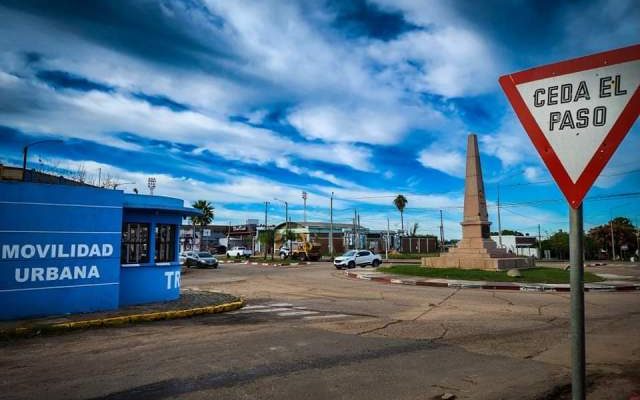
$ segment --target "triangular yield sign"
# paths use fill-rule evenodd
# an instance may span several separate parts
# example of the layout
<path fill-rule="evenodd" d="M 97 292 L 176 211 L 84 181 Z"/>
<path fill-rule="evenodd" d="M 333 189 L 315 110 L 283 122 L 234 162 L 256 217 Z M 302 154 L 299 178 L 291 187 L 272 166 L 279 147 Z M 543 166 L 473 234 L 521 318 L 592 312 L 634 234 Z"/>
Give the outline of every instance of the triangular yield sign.
<path fill-rule="evenodd" d="M 523 126 L 556 182 L 573 208 L 577 208 L 637 118 L 640 111 L 640 44 L 629 47 L 605 52 L 535 68 L 500 77 L 499 81 Z"/>

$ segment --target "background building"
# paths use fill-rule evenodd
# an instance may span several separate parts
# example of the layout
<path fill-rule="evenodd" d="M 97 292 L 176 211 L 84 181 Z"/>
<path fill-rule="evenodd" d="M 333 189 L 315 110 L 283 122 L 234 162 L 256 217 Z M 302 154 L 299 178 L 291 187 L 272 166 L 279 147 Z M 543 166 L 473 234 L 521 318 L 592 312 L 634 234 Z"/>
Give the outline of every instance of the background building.
<path fill-rule="evenodd" d="M 501 240 L 503 248 L 514 255 L 527 257 L 532 256 L 536 258 L 540 258 L 539 256 L 538 241 L 535 237 L 531 236 L 502 235 Z M 491 237 L 496 243 L 500 243 L 500 237 L 497 235 L 492 235 Z"/>

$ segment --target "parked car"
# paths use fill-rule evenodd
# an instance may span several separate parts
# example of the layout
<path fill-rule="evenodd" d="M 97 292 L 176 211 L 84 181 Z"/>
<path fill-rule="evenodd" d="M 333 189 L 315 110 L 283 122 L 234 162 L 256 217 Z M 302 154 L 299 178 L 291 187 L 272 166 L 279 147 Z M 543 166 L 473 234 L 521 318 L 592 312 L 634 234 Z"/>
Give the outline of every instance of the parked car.
<path fill-rule="evenodd" d="M 252 255 L 252 251 L 248 249 L 245 247 L 234 247 L 232 248 L 226 252 L 227 257 L 234 257 L 238 258 L 240 257 L 244 257 L 248 258 Z"/>
<path fill-rule="evenodd" d="M 186 259 L 194 253 L 193 251 L 184 251 L 179 254 L 179 261 L 181 265 L 184 265 L 186 263 Z"/>
<path fill-rule="evenodd" d="M 357 266 L 363 267 L 367 265 L 371 265 L 375 268 L 381 264 L 382 260 L 381 256 L 372 252 L 368 250 L 350 250 L 345 253 L 341 256 L 334 258 L 334 265 L 337 269 L 348 268 L 354 268 Z"/>
<path fill-rule="evenodd" d="M 198 252 L 194 251 L 186 257 L 185 264 L 188 267 L 202 267 L 209 268 L 207 267 L 218 268 L 218 259 L 208 252 Z"/>

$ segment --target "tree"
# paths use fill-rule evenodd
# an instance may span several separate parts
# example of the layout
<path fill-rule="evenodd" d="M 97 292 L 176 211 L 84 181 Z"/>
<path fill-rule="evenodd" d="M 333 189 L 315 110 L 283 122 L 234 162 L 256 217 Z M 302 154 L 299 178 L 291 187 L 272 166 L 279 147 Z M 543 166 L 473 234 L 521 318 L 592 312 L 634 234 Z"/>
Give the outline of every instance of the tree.
<path fill-rule="evenodd" d="M 211 203 L 205 200 L 196 200 L 192 205 L 192 207 L 201 211 L 201 215 L 192 216 L 191 220 L 194 225 L 198 225 L 201 227 L 201 231 L 203 231 L 205 226 L 209 224 L 213 221 L 215 214 L 215 210 Z M 194 237 L 193 239 L 195 243 L 195 228 L 194 231 Z"/>
<path fill-rule="evenodd" d="M 394 200 L 393 202 L 396 207 L 399 211 L 401 216 L 401 227 L 403 233 L 404 231 L 403 216 L 403 212 L 408 202 L 408 201 L 403 195 L 399 194 Z"/>
<path fill-rule="evenodd" d="M 594 227 L 588 231 L 587 235 L 599 249 L 603 250 L 611 257 L 613 256 L 611 235 L 613 229 L 613 237 L 616 248 L 615 252 L 617 256 L 622 256 L 620 246 L 626 245 L 628 249 L 625 253 L 630 256 L 636 251 L 637 247 L 636 228 L 628 218 L 622 217 L 617 217 L 606 224 Z"/>
<path fill-rule="evenodd" d="M 419 227 L 419 223 L 417 222 L 416 222 L 412 225 L 411 229 L 410 234 L 411 232 L 411 236 L 416 236 Z"/>
<path fill-rule="evenodd" d="M 259 232 L 258 237 L 258 241 L 264 249 L 264 258 L 266 261 L 268 250 L 271 247 L 274 240 L 274 230 L 270 229 L 266 230 L 263 230 Z M 273 250 L 272 252 L 272 260 L 273 258 Z"/>
<path fill-rule="evenodd" d="M 569 234 L 560 230 L 554 234 L 547 239 L 541 242 L 541 246 L 542 250 L 550 250 L 553 257 L 560 259 L 568 259 L 569 255 Z"/>

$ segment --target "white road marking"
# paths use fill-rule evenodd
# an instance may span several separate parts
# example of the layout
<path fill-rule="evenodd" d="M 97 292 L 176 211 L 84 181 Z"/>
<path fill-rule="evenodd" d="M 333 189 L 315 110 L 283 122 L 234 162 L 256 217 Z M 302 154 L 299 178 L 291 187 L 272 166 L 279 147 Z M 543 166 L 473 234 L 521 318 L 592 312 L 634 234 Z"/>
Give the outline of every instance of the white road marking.
<path fill-rule="evenodd" d="M 269 308 L 265 309 L 255 309 L 243 310 L 232 312 L 230 313 L 236 314 L 257 313 L 267 313 L 284 311 L 288 311 L 291 309 L 287 308 Z"/>
<path fill-rule="evenodd" d="M 318 312 L 312 311 L 289 311 L 287 312 L 283 312 L 276 314 L 279 316 L 298 316 L 303 315 L 318 314 Z"/>
<path fill-rule="evenodd" d="M 323 315 L 307 316 L 303 318 L 307 320 L 327 319 L 339 318 L 348 317 L 348 315 L 344 314 L 331 314 L 329 315 Z"/>
<path fill-rule="evenodd" d="M 264 305 L 249 305 L 242 308 L 244 309 L 242 310 L 257 309 L 267 308 L 268 307 Z"/>
<path fill-rule="evenodd" d="M 289 307 L 293 306 L 292 304 L 288 303 L 271 303 L 267 305 L 273 307 Z"/>

